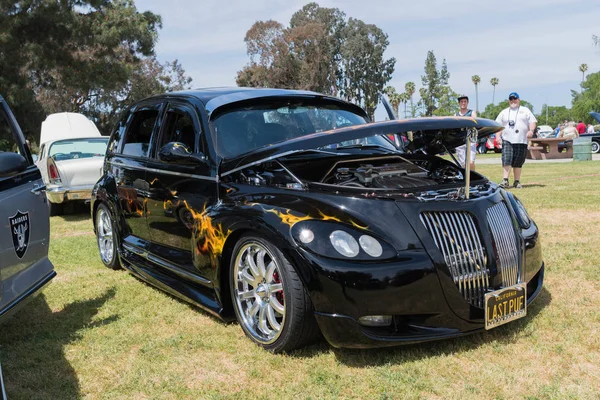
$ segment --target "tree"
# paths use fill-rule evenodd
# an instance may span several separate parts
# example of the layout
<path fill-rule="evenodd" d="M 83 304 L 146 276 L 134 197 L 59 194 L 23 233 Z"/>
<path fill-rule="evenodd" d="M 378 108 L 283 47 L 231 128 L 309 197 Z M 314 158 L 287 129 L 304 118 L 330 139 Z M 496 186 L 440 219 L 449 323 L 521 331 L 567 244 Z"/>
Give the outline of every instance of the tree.
<path fill-rule="evenodd" d="M 573 90 L 571 91 L 572 97 L 572 114 L 574 120 L 581 120 L 587 123 L 592 123 L 593 121 L 592 117 L 587 114 L 591 111 L 595 111 L 600 110 L 600 72 L 588 74 L 582 85 L 582 91 L 579 93 Z"/>
<path fill-rule="evenodd" d="M 343 31 L 344 42 L 341 49 L 342 69 L 344 76 L 342 94 L 345 99 L 361 105 L 372 119 L 380 95 L 385 85 L 390 80 L 394 69 L 396 58 L 384 59 L 384 53 L 389 43 L 387 35 L 380 29 L 374 25 L 366 24 L 362 21 L 350 18 Z"/>
<path fill-rule="evenodd" d="M 478 86 L 481 80 L 481 78 L 477 75 L 473 75 L 472 78 L 472 82 L 473 82 L 475 86 L 476 102 L 476 110 L 477 114 L 479 112 L 478 107 Z"/>
<path fill-rule="evenodd" d="M 393 86 L 387 86 L 384 90 L 384 92 L 387 96 L 392 107 L 394 114 L 396 118 L 399 118 L 399 104 L 402 102 L 403 98 L 401 94 L 399 94 Z"/>
<path fill-rule="evenodd" d="M 300 10 L 293 14 L 288 28 L 275 21 L 257 21 L 247 32 L 245 39 L 250 62 L 237 73 L 236 83 L 241 86 L 290 88 L 311 90 L 342 97 L 363 106 L 371 117 L 385 85 L 390 80 L 394 69 L 395 59 L 385 59 L 383 55 L 389 43 L 386 34 L 374 25 L 369 25 L 359 20 L 351 18 L 346 22 L 344 13 L 335 8 L 323 8 L 314 3 L 309 3 Z"/>
<path fill-rule="evenodd" d="M 131 0 L 26 1 L 22 0 L 8 0 L 0 3 L 0 90 L 10 103 L 27 136 L 31 139 L 37 140 L 40 125 L 45 113 L 60 104 L 62 111 L 86 110 L 93 99 L 101 91 L 115 90 L 126 85 L 130 75 L 144 58 L 152 56 L 161 22 L 161 17 L 150 12 L 139 13 Z"/>
<path fill-rule="evenodd" d="M 494 77 L 490 79 L 490 83 L 493 87 L 493 95 L 492 104 L 495 104 L 495 89 L 496 87 L 499 83 L 499 79 L 495 77 Z"/>
<path fill-rule="evenodd" d="M 579 71 L 582 72 L 582 79 L 581 84 L 583 85 L 583 82 L 585 78 L 585 73 L 588 69 L 588 68 L 587 64 L 583 63 L 579 66 Z M 582 85 L 581 90 L 583 90 L 583 87 Z"/>
<path fill-rule="evenodd" d="M 425 75 L 421 76 L 423 86 L 420 90 L 421 101 L 425 108 L 425 116 L 432 116 L 438 105 L 439 100 L 447 91 L 445 87 L 448 83 L 449 76 L 445 59 L 444 59 L 440 70 L 437 69 L 437 62 L 433 51 L 428 51 L 428 52 L 425 62 Z"/>
<path fill-rule="evenodd" d="M 325 34 L 325 36 L 320 42 L 320 51 L 325 59 L 323 67 L 319 72 L 322 76 L 321 81 L 328 82 L 328 87 L 315 89 L 318 91 L 329 93 L 335 96 L 338 95 L 341 76 L 340 66 L 341 60 L 341 49 L 343 38 L 342 31 L 346 24 L 345 18 L 345 14 L 337 8 L 327 8 L 321 7 L 316 3 L 313 2 L 306 5 L 300 10 L 294 13 L 290 21 L 290 31 L 309 25 L 319 25 Z M 299 45 L 295 41 L 294 45 Z"/>
<path fill-rule="evenodd" d="M 545 121 L 545 124 L 555 127 L 560 123 L 566 120 L 573 120 L 573 118 L 571 110 L 564 106 L 553 106 L 543 105 L 540 114 L 536 116 L 538 123 L 541 121 Z M 548 118 L 546 123 L 546 114 Z"/>
<path fill-rule="evenodd" d="M 459 105 L 457 99 L 459 94 L 455 92 L 448 86 L 444 86 L 442 89 L 438 104 L 438 108 L 434 112 L 434 116 L 447 116 L 454 115 L 459 109 Z"/>
<path fill-rule="evenodd" d="M 410 107 L 411 112 L 410 114 L 411 118 L 415 118 L 415 108 L 413 102 L 413 96 L 416 90 L 415 86 L 415 82 L 410 81 L 405 84 L 405 92 L 407 95 L 410 101 L 411 106 Z"/>

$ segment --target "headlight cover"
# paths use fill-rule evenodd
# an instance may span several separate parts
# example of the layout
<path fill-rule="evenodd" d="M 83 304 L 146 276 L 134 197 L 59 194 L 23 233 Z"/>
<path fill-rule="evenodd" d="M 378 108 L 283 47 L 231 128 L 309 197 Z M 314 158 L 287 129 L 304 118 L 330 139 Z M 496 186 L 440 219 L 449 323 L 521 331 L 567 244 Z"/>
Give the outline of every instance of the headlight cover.
<path fill-rule="evenodd" d="M 351 258 L 357 256 L 360 250 L 359 245 L 355 238 L 344 230 L 335 230 L 330 234 L 329 238 L 332 245 L 341 255 Z"/>
<path fill-rule="evenodd" d="M 393 258 L 396 254 L 395 249 L 383 240 L 370 233 L 362 232 L 356 228 L 335 222 L 315 220 L 297 222 L 292 228 L 291 232 L 294 239 L 298 245 L 309 250 L 314 253 L 331 258 L 346 260 L 352 260 L 371 261 L 388 259 Z M 314 238 L 309 243 L 305 240 L 309 236 Z"/>
<path fill-rule="evenodd" d="M 519 224 L 522 229 L 528 229 L 531 225 L 532 221 L 527 212 L 524 206 L 518 198 L 511 193 L 508 193 L 508 198 L 510 199 L 511 205 L 516 214 L 517 218 Z"/>

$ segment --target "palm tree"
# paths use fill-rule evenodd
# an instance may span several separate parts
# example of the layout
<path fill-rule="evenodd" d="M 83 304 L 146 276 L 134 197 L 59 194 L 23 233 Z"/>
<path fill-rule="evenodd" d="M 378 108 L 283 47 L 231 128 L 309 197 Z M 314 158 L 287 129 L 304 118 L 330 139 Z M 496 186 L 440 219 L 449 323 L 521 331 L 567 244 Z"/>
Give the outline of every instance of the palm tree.
<path fill-rule="evenodd" d="M 402 101 L 401 95 L 397 92 L 395 88 L 391 86 L 387 86 L 384 90 L 384 92 L 388 97 L 393 109 L 396 118 L 399 118 L 399 105 Z"/>
<path fill-rule="evenodd" d="M 412 97 L 416 90 L 416 88 L 414 82 L 407 82 L 405 85 L 405 91 L 407 95 L 410 100 L 411 106 L 411 117 L 415 118 L 414 112 L 413 97 Z"/>
<path fill-rule="evenodd" d="M 581 93 L 583 89 L 583 82 L 585 78 L 585 72 L 586 72 L 588 68 L 587 64 L 583 63 L 579 66 L 579 70 L 581 73 L 582 71 Z"/>
<path fill-rule="evenodd" d="M 472 78 L 472 82 L 473 82 L 475 86 L 476 102 L 476 110 L 477 114 L 479 114 L 478 105 L 478 84 L 480 83 L 481 79 L 478 75 L 473 75 Z"/>
<path fill-rule="evenodd" d="M 407 118 L 407 104 L 410 98 L 409 94 L 405 92 L 399 95 L 400 99 L 400 102 L 404 104 L 404 118 Z"/>
<path fill-rule="evenodd" d="M 490 83 L 493 87 L 493 100 L 492 102 L 494 106 L 495 104 L 495 88 L 499 83 L 499 79 L 496 77 L 494 77 L 490 79 Z"/>

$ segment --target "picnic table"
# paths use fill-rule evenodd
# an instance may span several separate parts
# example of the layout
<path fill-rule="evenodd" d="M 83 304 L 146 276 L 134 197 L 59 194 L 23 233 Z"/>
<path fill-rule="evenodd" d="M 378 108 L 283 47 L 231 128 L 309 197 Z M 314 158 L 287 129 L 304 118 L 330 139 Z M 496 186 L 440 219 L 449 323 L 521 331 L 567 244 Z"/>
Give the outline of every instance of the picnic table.
<path fill-rule="evenodd" d="M 572 140 L 561 138 L 535 138 L 530 140 L 531 145 L 528 148 L 527 159 L 539 160 L 569 158 L 573 158 L 573 153 Z M 566 148 L 566 151 L 561 151 Z M 563 144 L 560 147 L 559 144 Z"/>

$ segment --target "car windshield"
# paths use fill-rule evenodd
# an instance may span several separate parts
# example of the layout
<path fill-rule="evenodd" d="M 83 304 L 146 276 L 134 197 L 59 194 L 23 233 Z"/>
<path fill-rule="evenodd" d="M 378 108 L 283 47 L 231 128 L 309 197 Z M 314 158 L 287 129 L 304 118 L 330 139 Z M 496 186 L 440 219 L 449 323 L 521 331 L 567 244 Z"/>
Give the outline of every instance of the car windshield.
<path fill-rule="evenodd" d="M 339 104 L 328 103 L 318 104 L 305 104 L 300 102 L 294 103 L 282 103 L 239 108 L 221 114 L 211 122 L 211 126 L 217 151 L 223 158 L 231 158 L 265 146 L 319 132 L 367 123 L 365 117 L 349 109 L 341 108 Z M 341 147 L 381 146 L 392 150 L 396 149 L 391 141 L 381 136 L 370 137 L 326 146 L 322 149 L 335 149 Z"/>
<path fill-rule="evenodd" d="M 57 141 L 52 144 L 48 151 L 48 157 L 51 157 L 57 161 L 69 159 L 76 159 L 103 156 L 105 155 L 109 137 L 103 137 L 101 138 L 95 138 L 73 139 Z"/>

